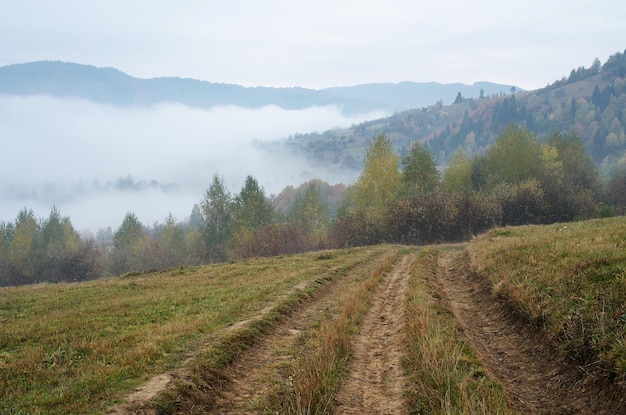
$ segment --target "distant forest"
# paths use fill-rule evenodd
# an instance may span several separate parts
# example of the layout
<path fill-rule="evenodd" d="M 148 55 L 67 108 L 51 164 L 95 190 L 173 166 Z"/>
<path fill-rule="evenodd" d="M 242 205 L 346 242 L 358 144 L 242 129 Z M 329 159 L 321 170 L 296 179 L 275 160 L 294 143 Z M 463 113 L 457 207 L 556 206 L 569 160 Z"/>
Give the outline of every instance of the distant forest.
<path fill-rule="evenodd" d="M 363 150 L 377 134 L 386 134 L 391 140 L 396 151 L 402 155 L 406 154 L 413 142 L 417 140 L 432 152 L 439 167 L 448 165 L 459 148 L 468 156 L 483 155 L 511 123 L 530 131 L 542 141 L 557 131 L 577 134 L 604 178 L 608 178 L 626 166 L 626 54 L 617 52 L 602 65 L 597 59 L 589 68 L 580 67 L 571 71 L 570 75 L 539 90 L 524 92 L 516 92 L 513 87 L 509 95 L 489 96 L 481 93 L 479 97 L 466 99 L 459 93 L 454 105 L 445 106 L 440 102 L 428 107 L 401 112 L 383 119 L 370 121 L 349 128 L 316 133 L 295 135 L 288 142 L 274 145 L 291 154 L 304 155 L 310 160 L 331 168 L 348 167 L 361 168 Z"/>
<path fill-rule="evenodd" d="M 617 169 L 609 180 L 602 180 L 584 142 L 575 131 L 555 132 L 541 141 L 528 129 L 511 123 L 482 155 L 468 156 L 462 147 L 453 155 L 448 167 L 442 173 L 437 169 L 434 154 L 417 140 L 400 156 L 387 135 L 379 133 L 365 150 L 363 168 L 357 181 L 349 186 L 333 185 L 315 179 L 296 188 L 289 186 L 270 200 L 255 178 L 249 176 L 238 194 L 230 194 L 218 173 L 214 176 L 200 202 L 192 208 L 189 220 L 181 223 L 170 215 L 160 224 L 147 228 L 134 213 L 128 212 L 118 230 L 102 229 L 94 239 L 83 240 L 67 218 L 54 207 L 47 218 L 37 218 L 30 209 L 20 210 L 14 222 L 0 222 L 0 285 L 17 285 L 44 282 L 73 282 L 133 272 L 145 272 L 260 256 L 269 256 L 315 250 L 385 243 L 422 244 L 464 240 L 493 227 L 512 225 L 552 223 L 626 214 L 626 168 Z"/>

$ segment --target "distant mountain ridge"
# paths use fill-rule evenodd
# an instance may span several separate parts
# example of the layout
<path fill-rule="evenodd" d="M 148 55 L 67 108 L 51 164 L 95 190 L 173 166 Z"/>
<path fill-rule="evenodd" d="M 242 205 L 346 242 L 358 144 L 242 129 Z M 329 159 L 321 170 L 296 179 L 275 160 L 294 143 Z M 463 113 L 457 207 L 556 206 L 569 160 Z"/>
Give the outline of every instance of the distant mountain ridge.
<path fill-rule="evenodd" d="M 442 84 L 434 82 L 420 83 L 406 81 L 397 84 L 387 83 L 361 84 L 349 87 L 331 87 L 324 90 L 346 98 L 358 99 L 370 102 L 378 102 L 395 111 L 401 111 L 429 106 L 441 100 L 443 104 L 453 104 L 459 92 L 463 98 L 474 98 L 496 96 L 507 94 L 512 90 L 520 92 L 524 91 L 517 87 L 488 82 L 477 82 L 471 85 L 459 83 Z"/>
<path fill-rule="evenodd" d="M 286 109 L 301 109 L 313 106 L 336 105 L 346 113 L 355 113 L 382 110 L 390 112 L 423 107 L 441 101 L 447 104 L 453 102 L 459 92 L 465 97 L 478 97 L 481 90 L 487 95 L 508 93 L 512 86 L 480 81 L 472 85 L 404 82 L 398 84 L 384 83 L 329 88 L 317 90 L 298 87 L 285 88 L 265 87 L 245 87 L 233 84 L 215 83 L 188 78 L 166 77 L 146 79 L 136 78 L 110 67 L 101 68 L 88 65 L 56 61 L 39 61 L 0 67 L 0 94 L 25 95 L 44 95 L 79 98 L 101 103 L 122 106 L 141 105 L 151 105 L 161 102 L 173 102 L 200 108 L 229 105 L 252 108 L 274 105 Z"/>

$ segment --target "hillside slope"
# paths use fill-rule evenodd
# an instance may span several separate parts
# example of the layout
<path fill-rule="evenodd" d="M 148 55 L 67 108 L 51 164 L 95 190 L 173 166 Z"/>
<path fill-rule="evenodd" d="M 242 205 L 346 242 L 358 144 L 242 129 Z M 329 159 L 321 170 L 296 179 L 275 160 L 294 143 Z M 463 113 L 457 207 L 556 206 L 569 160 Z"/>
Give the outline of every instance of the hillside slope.
<path fill-rule="evenodd" d="M 190 106 L 203 108 L 228 105 L 255 108 L 272 105 L 287 109 L 300 109 L 315 106 L 335 105 L 347 113 L 359 113 L 381 110 L 388 112 L 398 111 L 431 104 L 438 100 L 451 103 L 458 92 L 469 97 L 478 97 L 481 89 L 487 94 L 498 94 L 509 91 L 511 86 L 485 82 L 472 85 L 404 82 L 399 84 L 370 84 L 317 90 L 304 88 L 245 87 L 233 84 L 216 83 L 187 78 L 165 77 L 146 79 L 135 78 L 113 68 L 100 68 L 88 65 L 54 61 L 41 61 L 0 67 L 0 94 L 30 95 L 41 94 L 59 97 L 75 97 L 113 105 L 150 105 L 160 102 L 175 102 Z"/>
<path fill-rule="evenodd" d="M 624 273 L 626 260 L 622 247 L 626 230 L 624 217 L 556 225 L 498 228 L 466 244 L 413 247 L 385 245 L 267 258 L 141 274 L 75 284 L 45 284 L 0 289 L 0 413 L 92 414 L 105 413 L 240 413 L 244 412 L 299 413 L 309 407 L 321 411 L 360 409 L 358 413 L 437 413 L 443 407 L 458 413 L 623 414 L 626 373 L 625 325 L 626 321 Z"/>
<path fill-rule="evenodd" d="M 284 151 L 288 154 L 304 155 L 310 160 L 330 168 L 345 168 L 360 169 L 364 150 L 376 135 L 383 133 L 390 137 L 397 151 L 403 153 L 416 140 L 425 144 L 434 155 L 439 165 L 446 165 L 457 150 L 461 149 L 469 156 L 482 153 L 509 124 L 514 123 L 528 129 L 542 139 L 555 131 L 574 132 L 582 139 L 588 151 L 603 174 L 608 175 L 614 172 L 616 168 L 626 167 L 626 56 L 622 53 L 616 53 L 603 66 L 596 62 L 589 68 L 580 67 L 565 78 L 539 90 L 523 92 L 502 96 L 479 99 L 466 98 L 452 105 L 437 104 L 398 113 L 382 119 L 365 122 L 346 129 L 337 129 L 320 133 L 295 135 L 289 140 L 266 145 L 273 151 Z"/>

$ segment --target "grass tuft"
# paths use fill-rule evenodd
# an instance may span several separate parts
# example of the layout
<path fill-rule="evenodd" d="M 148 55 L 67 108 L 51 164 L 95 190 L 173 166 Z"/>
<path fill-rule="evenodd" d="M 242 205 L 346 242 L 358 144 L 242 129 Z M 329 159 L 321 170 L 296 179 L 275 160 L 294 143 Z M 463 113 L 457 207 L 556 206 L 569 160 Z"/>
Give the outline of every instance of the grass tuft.
<path fill-rule="evenodd" d="M 404 362 L 410 381 L 415 387 L 408 392 L 411 413 L 420 415 L 431 414 L 475 414 L 479 413 L 502 414 L 514 413 L 507 406 L 506 397 L 503 388 L 491 379 L 477 357 L 475 352 L 463 338 L 453 314 L 435 291 L 438 249 L 433 248 L 421 250 L 418 259 L 414 262 L 406 303 L 407 333 L 408 353 Z"/>

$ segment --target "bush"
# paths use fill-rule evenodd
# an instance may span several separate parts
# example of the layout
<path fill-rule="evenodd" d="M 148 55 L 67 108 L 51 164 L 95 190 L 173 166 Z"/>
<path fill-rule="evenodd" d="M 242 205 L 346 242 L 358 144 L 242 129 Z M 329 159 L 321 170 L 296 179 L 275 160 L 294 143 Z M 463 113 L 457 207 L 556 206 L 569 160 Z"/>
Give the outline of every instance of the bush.
<path fill-rule="evenodd" d="M 495 186 L 491 192 L 491 196 L 500 204 L 502 212 L 502 220 L 501 225 L 506 226 L 513 226 L 527 224 L 531 224 L 540 222 L 546 211 L 546 206 L 544 198 L 544 193 L 539 182 L 535 179 L 531 179 L 517 184 L 502 183 Z"/>
<path fill-rule="evenodd" d="M 435 191 L 421 194 L 410 198 L 400 199 L 389 206 L 381 232 L 387 242 L 410 244 L 427 244 L 439 242 L 465 240 L 480 232 L 498 225 L 501 221 L 501 209 L 499 204 L 489 197 L 482 197 L 478 194 L 469 192 L 445 193 Z"/>

